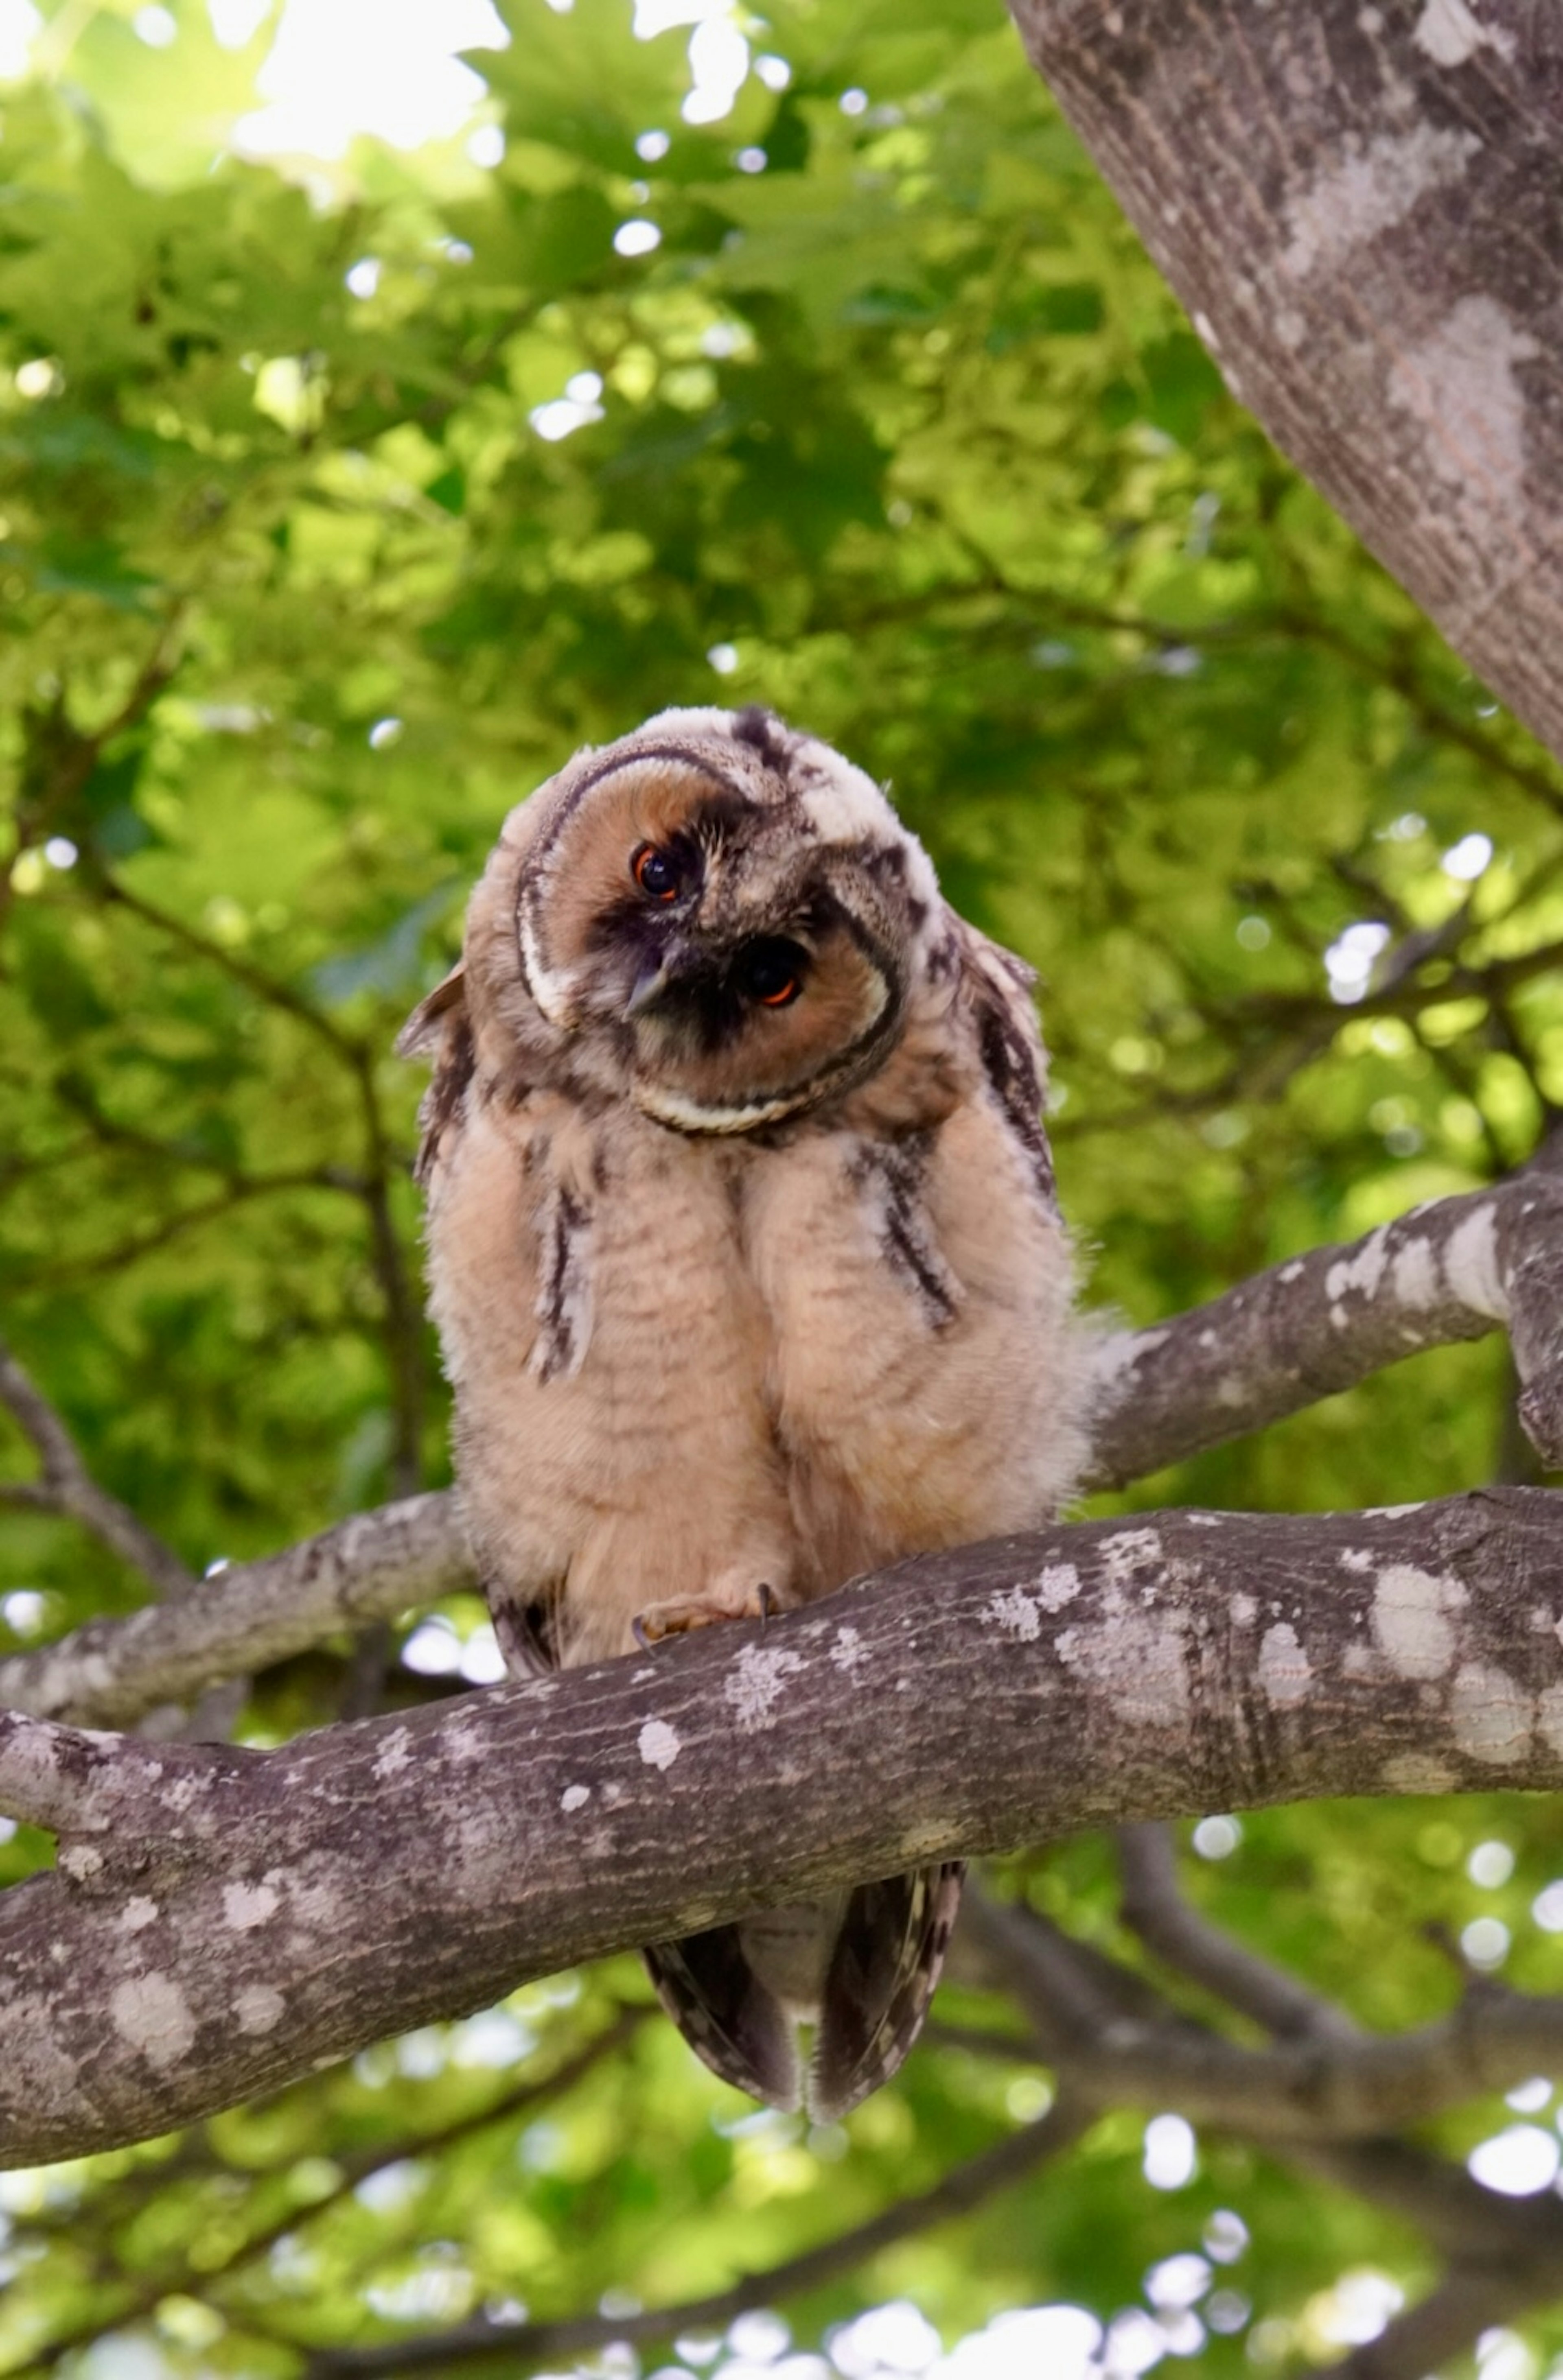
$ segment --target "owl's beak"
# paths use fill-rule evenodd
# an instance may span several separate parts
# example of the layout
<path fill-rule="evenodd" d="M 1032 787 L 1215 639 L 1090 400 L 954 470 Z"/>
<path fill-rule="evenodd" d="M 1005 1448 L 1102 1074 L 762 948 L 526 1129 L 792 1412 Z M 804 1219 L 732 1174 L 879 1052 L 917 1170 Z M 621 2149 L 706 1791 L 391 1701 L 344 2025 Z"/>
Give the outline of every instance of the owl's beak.
<path fill-rule="evenodd" d="M 656 954 L 649 954 L 643 962 L 625 1009 L 626 1019 L 633 1020 L 656 1002 L 673 986 L 701 973 L 708 963 L 703 953 L 683 941 L 670 941 Z"/>

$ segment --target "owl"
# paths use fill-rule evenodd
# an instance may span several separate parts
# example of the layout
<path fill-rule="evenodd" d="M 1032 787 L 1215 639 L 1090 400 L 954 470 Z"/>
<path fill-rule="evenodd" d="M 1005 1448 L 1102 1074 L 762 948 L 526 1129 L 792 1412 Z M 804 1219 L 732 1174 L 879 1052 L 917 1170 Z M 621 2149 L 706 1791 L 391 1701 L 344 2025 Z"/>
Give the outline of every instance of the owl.
<path fill-rule="evenodd" d="M 420 1122 L 432 1305 L 455 1398 L 456 1463 L 467 1525 L 508 1666 L 517 1675 L 611 1658 L 717 1621 L 763 1621 L 900 1557 L 1034 1525 L 1056 1512 L 1083 1456 L 1089 1367 L 1040 1112 L 1044 1065 L 1027 968 L 949 909 L 926 855 L 872 781 L 831 748 L 762 710 L 671 709 L 609 747 L 584 749 L 511 813 L 470 904 L 461 962 L 411 1015 L 398 1046 L 433 1060 Z M 647 1949 L 658 1995 L 691 2046 L 721 2076 L 772 2105 L 837 2118 L 897 2070 L 918 2033 L 949 1940 L 962 1870 L 946 1863 Z"/>

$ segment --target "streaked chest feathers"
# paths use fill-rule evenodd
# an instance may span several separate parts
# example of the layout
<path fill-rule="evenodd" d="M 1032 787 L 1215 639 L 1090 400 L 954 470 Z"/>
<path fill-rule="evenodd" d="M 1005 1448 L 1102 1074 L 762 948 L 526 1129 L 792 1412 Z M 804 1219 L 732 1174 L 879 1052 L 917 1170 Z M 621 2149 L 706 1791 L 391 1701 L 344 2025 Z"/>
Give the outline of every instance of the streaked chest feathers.
<path fill-rule="evenodd" d="M 458 1471 L 473 1544 L 511 1666 L 569 1666 L 622 1654 L 714 1621 L 763 1621 L 898 1556 L 1037 1524 L 1057 1507 L 1081 1459 L 1084 1366 L 1040 1113 L 1044 1060 L 1024 969 L 946 908 L 925 856 L 873 784 L 835 753 L 762 712 L 672 711 L 605 750 L 582 752 L 511 816 L 470 907 L 463 962 L 414 1014 L 402 1043 L 435 1059 L 422 1116 L 432 1299 L 456 1396 Z M 961 1871 L 946 1863 L 646 1951 L 656 1988 L 689 2041 L 721 2075 L 775 2104 L 840 2115 L 896 2070 L 916 2035 L 947 1945 Z"/>

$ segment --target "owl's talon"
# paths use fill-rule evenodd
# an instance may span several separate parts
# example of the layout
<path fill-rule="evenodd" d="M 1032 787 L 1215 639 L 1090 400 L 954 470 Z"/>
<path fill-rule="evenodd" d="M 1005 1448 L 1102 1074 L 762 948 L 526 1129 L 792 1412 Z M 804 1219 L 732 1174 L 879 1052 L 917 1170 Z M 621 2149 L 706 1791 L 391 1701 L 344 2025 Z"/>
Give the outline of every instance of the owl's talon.
<path fill-rule="evenodd" d="M 700 1597 L 673 1598 L 653 1604 L 632 1617 L 629 1629 L 636 1646 L 647 1651 L 668 1636 L 686 1633 L 725 1621 L 758 1620 L 763 1623 L 781 1610 L 780 1598 L 767 1582 L 738 1594 L 730 1590 Z"/>

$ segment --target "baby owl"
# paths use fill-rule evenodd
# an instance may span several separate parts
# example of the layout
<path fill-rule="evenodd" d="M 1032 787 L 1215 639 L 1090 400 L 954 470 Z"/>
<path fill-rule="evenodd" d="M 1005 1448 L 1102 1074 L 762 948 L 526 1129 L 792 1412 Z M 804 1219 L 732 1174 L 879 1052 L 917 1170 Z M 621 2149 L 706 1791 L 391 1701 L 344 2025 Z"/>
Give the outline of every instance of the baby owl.
<path fill-rule="evenodd" d="M 1056 1511 L 1082 1456 L 1086 1361 L 1040 1111 L 1044 1062 L 1025 967 L 946 906 L 926 855 L 871 780 L 829 747 L 760 710 L 671 709 L 607 747 L 582 750 L 510 815 L 470 905 L 462 961 L 412 1014 L 399 1045 L 434 1062 L 421 1117 L 433 1307 L 455 1393 L 457 1461 L 467 1526 L 512 1672 L 593 1662 L 709 1622 L 785 1611 L 900 1557 L 1036 1525 Z M 697 2053 L 730 2082 L 775 2105 L 836 2118 L 895 2071 L 917 2036 L 948 1941 L 962 1870 L 947 1863 L 646 1950 L 662 2001 Z M 813 2028 L 805 2071 L 797 2027 Z"/>

